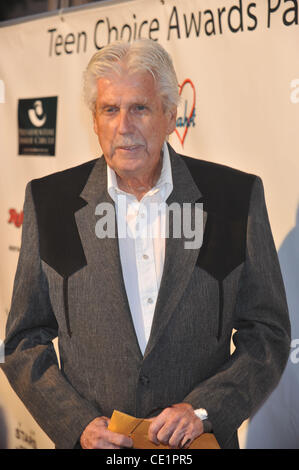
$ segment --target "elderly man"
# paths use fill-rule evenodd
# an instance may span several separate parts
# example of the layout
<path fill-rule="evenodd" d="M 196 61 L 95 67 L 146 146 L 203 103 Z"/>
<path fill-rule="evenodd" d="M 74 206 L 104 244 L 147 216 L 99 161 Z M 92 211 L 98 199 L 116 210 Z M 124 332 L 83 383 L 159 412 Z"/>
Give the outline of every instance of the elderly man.
<path fill-rule="evenodd" d="M 261 403 L 278 382 L 287 360 L 289 349 L 289 322 L 283 284 L 266 211 L 261 180 L 257 177 L 223 166 L 179 155 L 166 143 L 167 137 L 175 129 L 178 98 L 178 84 L 170 57 L 158 43 L 144 40 L 130 44 L 116 43 L 107 46 L 93 56 L 85 73 L 85 95 L 93 114 L 94 126 L 104 156 L 74 168 L 30 182 L 26 191 L 22 245 L 7 326 L 5 372 L 11 384 L 40 425 L 59 448 L 120 448 L 133 446 L 132 439 L 107 429 L 114 408 L 138 417 L 152 417 L 148 438 L 154 443 L 163 443 L 173 447 L 185 447 L 204 432 L 213 432 L 222 448 L 238 447 L 237 428 Z M 174 228 L 175 222 L 167 220 L 167 209 L 173 202 L 182 208 L 189 204 L 191 217 L 195 220 L 197 204 L 203 204 L 203 224 L 194 224 L 198 232 L 203 226 L 203 242 L 201 246 L 186 246 L 186 235 L 174 236 L 172 230 L 166 233 L 165 226 Z M 115 208 L 116 234 L 108 237 L 94 229 L 107 206 Z M 60 367 L 51 341 L 58 336 Z M 144 217 L 152 204 L 162 208 L 152 216 Z M 234 329 L 234 353 L 230 351 L 231 336 Z M 128 236 L 119 236 L 124 224 Z"/>

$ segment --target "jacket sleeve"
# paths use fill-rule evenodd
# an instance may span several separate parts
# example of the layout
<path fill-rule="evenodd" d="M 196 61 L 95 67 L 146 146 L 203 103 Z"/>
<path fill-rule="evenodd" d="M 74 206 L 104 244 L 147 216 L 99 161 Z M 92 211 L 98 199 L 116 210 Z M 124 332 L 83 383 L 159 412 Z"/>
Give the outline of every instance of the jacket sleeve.
<path fill-rule="evenodd" d="M 86 425 L 96 417 L 102 415 L 101 410 L 95 408 L 82 397 L 77 392 L 65 378 L 59 367 L 57 356 L 52 341 L 58 334 L 58 326 L 50 303 L 47 281 L 41 268 L 41 260 L 39 254 L 39 242 L 35 210 L 31 192 L 30 182 L 27 186 L 24 208 L 24 218 L 21 249 L 14 283 L 11 307 L 6 327 L 5 352 L 5 361 L 1 366 L 11 385 L 37 422 L 55 444 L 57 448 L 73 448 Z"/>
<path fill-rule="evenodd" d="M 208 410 L 209 418 L 213 426 L 213 431 L 221 447 L 226 447 L 241 424 L 246 419 L 258 408 L 278 383 L 288 359 L 290 343 L 290 326 L 285 292 L 278 259 L 272 235 L 265 203 L 262 180 L 257 177 L 253 185 L 250 202 L 247 226 L 246 258 L 239 283 L 237 297 L 233 314 L 234 330 L 233 340 L 235 348 L 229 359 L 216 374 L 197 386 L 185 397 L 184 401 L 190 403 L 194 408 L 203 407 Z"/>

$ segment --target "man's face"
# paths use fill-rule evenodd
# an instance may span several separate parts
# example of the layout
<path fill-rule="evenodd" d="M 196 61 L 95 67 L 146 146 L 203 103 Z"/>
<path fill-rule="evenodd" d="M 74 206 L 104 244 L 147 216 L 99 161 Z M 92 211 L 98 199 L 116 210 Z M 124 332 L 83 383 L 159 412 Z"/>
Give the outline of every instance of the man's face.
<path fill-rule="evenodd" d="M 94 118 L 94 129 L 97 135 L 107 164 L 121 177 L 139 177 L 152 174 L 158 167 L 162 148 L 165 137 L 175 129 L 176 109 L 164 112 L 161 98 L 156 89 L 155 81 L 149 72 L 139 72 L 130 75 L 124 71 L 121 75 L 114 74 L 106 78 L 99 78 L 98 83 L 98 93 Z"/>

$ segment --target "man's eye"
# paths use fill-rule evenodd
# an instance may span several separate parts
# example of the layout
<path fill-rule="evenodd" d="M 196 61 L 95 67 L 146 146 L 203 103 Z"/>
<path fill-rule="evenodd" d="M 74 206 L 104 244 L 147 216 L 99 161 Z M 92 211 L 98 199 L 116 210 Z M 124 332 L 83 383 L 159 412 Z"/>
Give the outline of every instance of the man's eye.
<path fill-rule="evenodd" d="M 107 107 L 103 110 L 108 114 L 111 114 L 117 111 L 117 107 L 111 106 Z"/>
<path fill-rule="evenodd" d="M 141 105 L 141 103 L 139 106 L 139 104 L 135 106 L 135 110 L 138 111 L 143 111 L 147 108 L 146 107 L 145 105 Z"/>

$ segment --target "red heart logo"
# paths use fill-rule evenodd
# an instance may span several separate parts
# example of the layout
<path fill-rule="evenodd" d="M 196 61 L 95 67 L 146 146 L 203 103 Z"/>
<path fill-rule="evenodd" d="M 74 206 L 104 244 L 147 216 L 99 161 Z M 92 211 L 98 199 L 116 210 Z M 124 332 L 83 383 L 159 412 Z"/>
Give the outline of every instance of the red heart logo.
<path fill-rule="evenodd" d="M 189 78 L 185 79 L 181 85 L 179 85 L 179 94 L 180 96 L 182 92 L 184 87 L 188 84 L 192 87 L 193 93 L 193 101 L 192 105 L 191 110 L 188 117 L 187 118 L 187 124 L 186 126 L 184 125 L 185 128 L 183 133 L 181 136 L 176 127 L 175 131 L 181 143 L 182 147 L 184 146 L 184 141 L 189 128 L 190 119 L 192 118 L 195 107 L 196 97 L 195 88 L 193 83 Z"/>

